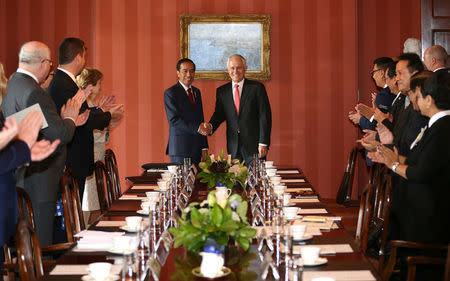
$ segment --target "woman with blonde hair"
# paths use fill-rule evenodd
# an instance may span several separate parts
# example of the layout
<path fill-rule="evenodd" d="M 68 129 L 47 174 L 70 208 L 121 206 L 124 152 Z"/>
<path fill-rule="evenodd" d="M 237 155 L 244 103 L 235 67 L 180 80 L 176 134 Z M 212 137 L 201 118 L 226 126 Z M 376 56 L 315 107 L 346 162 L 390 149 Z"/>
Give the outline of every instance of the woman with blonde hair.
<path fill-rule="evenodd" d="M 0 63 L 0 105 L 2 102 L 2 98 L 6 93 L 7 78 L 6 78 L 3 66 L 1 62 Z"/>
<path fill-rule="evenodd" d="M 101 86 L 103 75 L 98 69 L 90 68 L 85 68 L 77 78 L 77 82 L 80 88 L 84 89 L 89 85 L 93 85 L 92 92 L 86 101 L 90 108 L 101 108 L 104 112 L 108 111 L 112 108 L 121 108 L 118 110 L 113 110 L 111 121 L 109 126 L 104 131 L 94 130 L 93 134 L 94 138 L 94 162 L 104 160 L 105 152 L 105 146 L 109 139 L 109 131 L 116 126 L 122 117 L 123 110 L 121 109 L 122 105 L 114 104 L 114 96 L 100 96 Z M 95 178 L 94 174 L 86 178 L 86 180 L 82 206 L 83 211 L 93 213 L 95 211 L 100 209 L 97 192 Z M 84 218 L 88 219 L 89 215 L 85 214 Z M 88 220 L 92 221 L 94 218 Z"/>

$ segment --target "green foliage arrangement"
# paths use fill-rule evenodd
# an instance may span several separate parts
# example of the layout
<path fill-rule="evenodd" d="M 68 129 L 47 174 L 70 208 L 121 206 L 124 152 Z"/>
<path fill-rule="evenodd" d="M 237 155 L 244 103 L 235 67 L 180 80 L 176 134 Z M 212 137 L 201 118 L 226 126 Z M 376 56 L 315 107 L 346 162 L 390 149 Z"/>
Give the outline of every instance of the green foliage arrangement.
<path fill-rule="evenodd" d="M 213 156 L 208 156 L 205 162 L 200 162 L 199 167 L 201 168 L 201 172 L 197 174 L 197 178 L 200 178 L 202 183 L 207 183 L 209 188 L 213 188 L 217 185 L 224 185 L 228 187 L 226 188 L 232 189 L 237 182 L 243 187 L 245 186 L 245 182 L 247 178 L 248 174 L 247 167 L 237 159 L 232 160 L 229 154 L 226 158 L 222 149 L 222 153 L 215 160 Z"/>
<path fill-rule="evenodd" d="M 215 195 L 216 191 L 211 191 L 208 195 L 207 200 L 200 203 L 196 202 L 190 204 L 183 211 L 180 219 L 178 219 L 179 224 L 178 228 L 172 227 L 169 230 L 175 237 L 174 247 L 185 246 L 191 251 L 199 250 L 204 244 L 207 238 L 211 238 L 221 245 L 227 245 L 230 238 L 237 242 L 246 252 L 252 240 L 256 235 L 256 230 L 252 228 L 248 222 L 246 217 L 248 205 L 239 194 L 233 194 L 227 199 L 225 198 L 218 201 Z"/>

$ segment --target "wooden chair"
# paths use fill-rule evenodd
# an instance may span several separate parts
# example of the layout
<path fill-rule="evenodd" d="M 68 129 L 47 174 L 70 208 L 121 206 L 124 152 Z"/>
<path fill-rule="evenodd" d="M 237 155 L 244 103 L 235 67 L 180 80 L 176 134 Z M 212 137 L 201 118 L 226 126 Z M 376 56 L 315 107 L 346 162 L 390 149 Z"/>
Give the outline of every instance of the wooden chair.
<path fill-rule="evenodd" d="M 356 160 L 358 151 L 357 147 L 354 147 L 351 151 L 348 159 L 347 166 L 340 184 L 340 186 L 337 194 L 336 201 L 339 204 L 347 204 L 351 201 L 351 197 L 354 177 L 355 165 Z"/>
<path fill-rule="evenodd" d="M 67 240 L 70 242 L 74 242 L 74 235 L 80 231 L 85 229 L 85 227 L 81 205 L 78 183 L 76 179 L 74 178 L 70 169 L 66 169 L 65 174 L 60 181 L 61 195 L 62 199 L 65 224 L 67 235 Z"/>
<path fill-rule="evenodd" d="M 17 230 L 15 235 L 15 239 L 17 244 L 17 251 L 20 277 L 22 281 L 33 281 L 38 280 L 42 277 L 44 272 L 43 267 L 41 250 L 38 237 L 33 228 L 26 220 L 20 220 L 18 224 Z"/>
<path fill-rule="evenodd" d="M 110 205 L 114 201 L 112 196 L 113 192 L 113 186 L 110 178 L 108 175 L 105 165 L 100 161 L 95 162 L 95 168 L 94 170 L 97 189 L 97 193 L 99 201 L 100 208 L 101 214 L 108 210 Z"/>
<path fill-rule="evenodd" d="M 406 281 L 415 281 L 416 273 L 416 266 L 419 265 L 440 265 L 444 266 L 446 263 L 446 259 L 442 258 L 429 257 L 425 256 L 411 256 L 407 258 L 408 270 L 407 277 Z"/>
<path fill-rule="evenodd" d="M 389 280 L 391 276 L 394 271 L 394 268 L 398 261 L 398 249 L 408 249 L 421 250 L 422 252 L 426 252 L 437 255 L 444 256 L 448 251 L 449 246 L 440 244 L 427 244 L 408 241 L 398 240 L 391 240 L 390 242 L 391 250 L 388 262 L 383 271 L 380 271 L 380 275 L 382 276 L 382 280 Z M 445 259 L 428 256 L 424 257 L 412 256 L 407 258 L 408 268 L 408 275 L 413 275 L 411 278 L 415 277 L 415 268 L 417 264 L 445 264 Z"/>
<path fill-rule="evenodd" d="M 122 195 L 120 183 L 120 179 L 118 171 L 117 161 L 114 153 L 111 149 L 107 149 L 105 152 L 105 163 L 106 169 L 113 185 L 113 200 L 117 199 Z"/>

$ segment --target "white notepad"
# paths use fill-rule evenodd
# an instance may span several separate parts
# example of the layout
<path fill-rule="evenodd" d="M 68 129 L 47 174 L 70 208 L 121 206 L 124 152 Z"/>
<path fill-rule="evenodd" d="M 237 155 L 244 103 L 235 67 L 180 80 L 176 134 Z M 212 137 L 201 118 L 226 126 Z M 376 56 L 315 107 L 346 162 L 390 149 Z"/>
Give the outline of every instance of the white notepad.
<path fill-rule="evenodd" d="M 43 120 L 42 124 L 41 129 L 44 129 L 48 127 L 48 124 L 43 113 L 39 104 L 37 103 L 33 105 L 15 113 L 11 115 L 6 118 L 8 120 L 13 117 L 17 122 L 19 125 L 22 121 L 28 114 L 29 113 L 33 111 L 39 111 L 41 115 Z"/>

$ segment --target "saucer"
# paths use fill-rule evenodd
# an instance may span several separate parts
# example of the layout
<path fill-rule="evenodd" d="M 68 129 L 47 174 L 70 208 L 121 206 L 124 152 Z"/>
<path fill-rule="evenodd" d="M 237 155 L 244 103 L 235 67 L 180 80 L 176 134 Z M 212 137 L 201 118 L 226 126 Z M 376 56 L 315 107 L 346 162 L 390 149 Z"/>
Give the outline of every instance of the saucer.
<path fill-rule="evenodd" d="M 147 211 L 140 209 L 142 210 L 139 210 L 135 213 L 142 215 L 149 215 L 149 212 L 145 212 Z"/>
<path fill-rule="evenodd" d="M 309 266 L 313 267 L 314 266 L 318 266 L 326 264 L 329 261 L 325 258 L 318 257 L 320 258 L 317 258 L 315 262 L 310 264 L 304 263 L 303 262 L 303 266 Z"/>
<path fill-rule="evenodd" d="M 207 277 L 204 276 L 201 272 L 200 267 L 197 267 L 192 270 L 192 274 L 198 277 L 212 279 L 216 278 L 220 278 L 228 275 L 232 272 L 231 271 L 228 267 L 223 266 L 225 267 L 222 267 L 221 274 L 213 278 Z"/>
<path fill-rule="evenodd" d="M 116 254 L 121 255 L 125 254 L 129 254 L 133 252 L 134 251 L 126 249 L 110 248 L 106 251 L 113 254 Z"/>
<path fill-rule="evenodd" d="M 120 229 L 126 231 L 126 232 L 130 232 L 134 233 L 138 232 L 138 228 L 130 228 L 130 227 L 126 225 L 127 226 L 123 226 L 119 227 Z"/>
<path fill-rule="evenodd" d="M 113 281 L 118 280 L 120 279 L 119 275 L 115 275 L 111 274 L 105 279 L 103 280 L 106 281 Z M 83 275 L 81 278 L 81 280 L 86 281 L 96 281 L 96 279 L 90 275 Z"/>
<path fill-rule="evenodd" d="M 313 238 L 313 235 L 309 234 L 305 234 L 304 236 L 303 234 L 303 237 L 299 239 L 293 238 L 293 241 L 296 242 L 309 240 Z"/>

